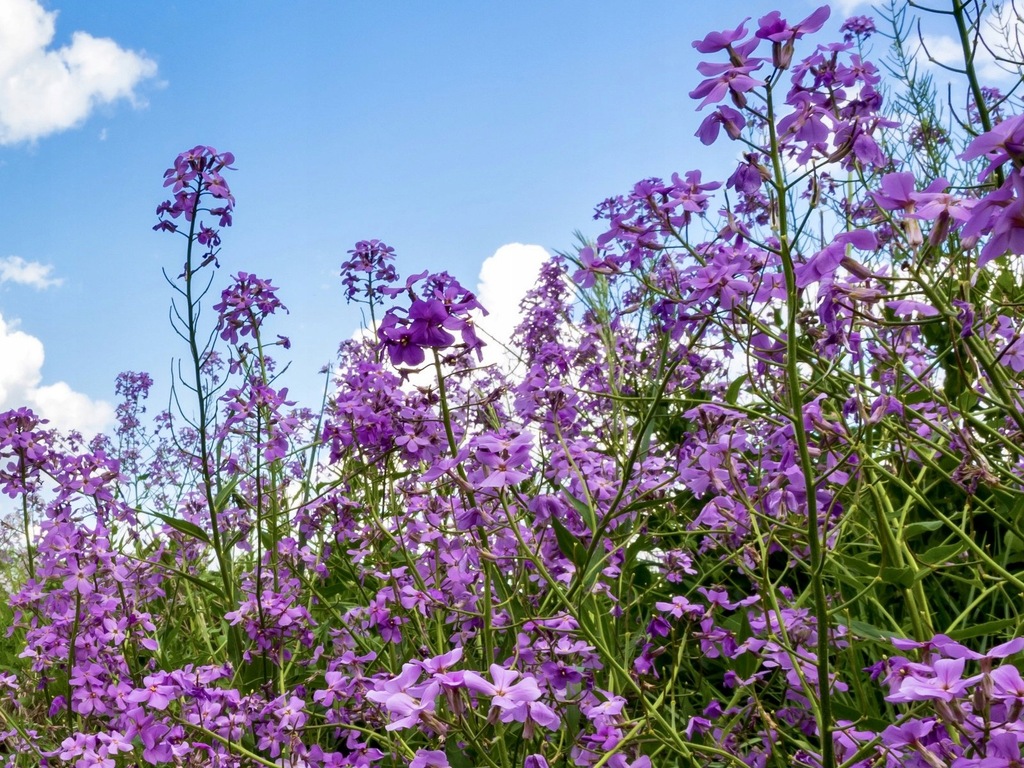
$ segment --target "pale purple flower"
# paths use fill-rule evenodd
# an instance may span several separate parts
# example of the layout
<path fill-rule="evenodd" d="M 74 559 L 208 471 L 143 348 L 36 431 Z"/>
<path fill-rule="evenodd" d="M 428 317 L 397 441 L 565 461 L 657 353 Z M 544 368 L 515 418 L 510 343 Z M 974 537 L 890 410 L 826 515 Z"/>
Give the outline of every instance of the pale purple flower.
<path fill-rule="evenodd" d="M 832 12 L 828 6 L 821 6 L 806 18 L 794 25 L 790 25 L 781 16 L 780 11 L 773 11 L 758 20 L 759 28 L 755 34 L 757 38 L 772 41 L 773 65 L 779 69 L 788 69 L 792 61 L 794 42 L 805 34 L 819 31 Z"/>
<path fill-rule="evenodd" d="M 837 269 L 846 257 L 846 248 L 848 244 L 861 250 L 875 250 L 878 246 L 877 240 L 873 232 L 869 230 L 856 230 L 838 235 L 830 245 L 820 251 L 805 263 L 795 267 L 797 288 L 803 288 L 814 282 L 830 283 Z"/>
<path fill-rule="evenodd" d="M 961 159 L 969 160 L 984 156 L 988 158 L 990 163 L 978 178 L 983 181 L 997 168 L 1009 160 L 1024 157 L 1024 115 L 1016 115 L 997 124 L 991 130 L 977 137 L 960 156 Z"/>
<path fill-rule="evenodd" d="M 525 677 L 517 683 L 515 681 L 521 677 L 519 672 L 508 669 L 493 663 L 490 667 L 492 682 L 471 671 L 464 672 L 464 684 L 469 690 L 491 697 L 491 705 L 503 709 L 512 709 L 522 702 L 535 701 L 541 697 L 541 692 L 534 677 Z"/>
<path fill-rule="evenodd" d="M 746 102 L 744 94 L 764 84 L 763 80 L 751 77 L 750 73 L 760 68 L 760 63 L 738 66 L 731 63 L 721 63 L 701 62 L 698 66 L 698 71 L 707 78 L 689 93 L 690 98 L 703 99 L 698 106 L 698 111 L 709 104 L 718 103 L 730 94 L 735 104 L 742 108 Z"/>
<path fill-rule="evenodd" d="M 724 128 L 730 139 L 735 140 L 739 139 L 746 124 L 746 120 L 740 112 L 726 105 L 721 105 L 703 120 L 695 134 L 704 145 L 710 145 L 714 143 L 718 136 L 721 128 Z"/>
<path fill-rule="evenodd" d="M 381 691 L 371 691 L 366 694 L 367 698 L 383 705 L 390 714 L 393 720 L 384 728 L 389 731 L 417 727 L 423 722 L 434 723 L 434 714 L 436 707 L 436 700 L 440 690 L 440 685 L 436 682 L 430 682 L 419 694 L 418 699 L 405 692 L 389 693 Z"/>
<path fill-rule="evenodd" d="M 708 34 L 701 40 L 692 42 L 693 47 L 700 53 L 714 53 L 726 49 L 746 35 L 746 23 L 750 17 L 748 17 L 734 29 L 720 32 L 712 32 Z"/>
<path fill-rule="evenodd" d="M 440 750 L 434 750 L 418 749 L 413 759 L 409 764 L 409 768 L 449 768 L 449 763 L 445 752 Z"/>
<path fill-rule="evenodd" d="M 889 701 L 907 702 L 934 699 L 949 702 L 959 697 L 970 687 L 981 679 L 981 674 L 964 680 L 962 676 L 965 665 L 965 659 L 940 659 L 932 665 L 934 676 L 925 678 L 915 674 L 904 678 L 897 693 L 886 697 Z"/>

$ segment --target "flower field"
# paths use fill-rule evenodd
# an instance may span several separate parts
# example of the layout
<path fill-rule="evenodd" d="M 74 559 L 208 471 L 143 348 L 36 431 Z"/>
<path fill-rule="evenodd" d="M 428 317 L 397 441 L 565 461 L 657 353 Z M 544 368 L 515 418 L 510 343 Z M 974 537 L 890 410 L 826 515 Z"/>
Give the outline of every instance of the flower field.
<path fill-rule="evenodd" d="M 964 52 L 948 106 L 918 63 L 912 22 L 903 3 L 841 22 L 824 6 L 798 22 L 775 12 L 694 41 L 704 60 L 688 94 L 704 118 L 695 138 L 681 138 L 690 159 L 717 142 L 736 150 L 731 176 L 713 180 L 696 168 L 642 181 L 595 206 L 601 233 L 545 264 L 512 339 L 490 339 L 478 297 L 447 272 L 402 275 L 402 256 L 378 238 L 356 242 L 340 264 L 345 299 L 363 305 L 367 334 L 341 343 L 319 404 L 296 404 L 279 382 L 292 342 L 275 332 L 275 316 L 287 311 L 287 288 L 249 272 L 231 250 L 233 154 L 201 145 L 180 154 L 166 173 L 155 229 L 173 251 L 165 270 L 178 337 L 170 410 L 151 413 L 149 375 L 127 371 L 117 379 L 117 431 L 94 439 L 57 432 L 27 408 L 0 413 L 0 488 L 19 510 L 3 529 L 3 612 L 10 629 L 0 645 L 0 758 L 6 766 L 241 766 L 467 768 L 870 767 L 1007 768 L 1024 764 L 1024 243 L 1024 113 L 1020 97 L 985 85 L 975 65 L 983 50 L 1020 76 L 1022 16 L 999 30 L 975 3 L 953 0 L 937 15 Z"/>

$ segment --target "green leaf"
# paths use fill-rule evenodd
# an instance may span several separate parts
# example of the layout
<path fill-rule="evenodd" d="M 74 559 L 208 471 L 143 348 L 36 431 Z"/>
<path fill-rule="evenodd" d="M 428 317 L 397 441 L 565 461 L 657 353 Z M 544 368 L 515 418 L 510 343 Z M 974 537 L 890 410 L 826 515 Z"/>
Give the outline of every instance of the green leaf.
<path fill-rule="evenodd" d="M 947 633 L 949 637 L 957 641 L 969 639 L 990 634 L 997 634 L 1010 627 L 1015 627 L 1018 623 L 1018 619 L 1014 618 L 1006 618 L 992 621 L 953 631 Z"/>
<path fill-rule="evenodd" d="M 224 595 L 223 591 L 216 585 L 201 579 L 193 575 L 180 570 L 172 566 L 161 563 L 161 568 L 181 578 L 214 595 L 219 598 L 223 599 Z"/>
<path fill-rule="evenodd" d="M 581 516 L 588 526 L 592 534 L 596 533 L 597 527 L 597 522 L 595 513 L 591 506 L 578 499 L 563 488 L 563 494 L 566 500 Z"/>
<path fill-rule="evenodd" d="M 570 705 L 564 709 L 564 720 L 567 731 L 571 738 L 576 736 L 580 729 L 580 725 L 581 713 L 579 707 L 575 705 Z"/>
<path fill-rule="evenodd" d="M 917 556 L 917 559 L 924 564 L 934 566 L 946 563 L 965 549 L 966 545 L 959 541 L 953 544 L 938 546 L 933 548 L 922 554 Z"/>
<path fill-rule="evenodd" d="M 944 525 L 942 521 L 935 520 L 933 521 L 925 521 L 908 524 L 903 529 L 903 540 L 907 541 L 926 532 L 932 532 L 940 529 Z"/>
<path fill-rule="evenodd" d="M 839 564 L 850 571 L 864 576 L 875 577 L 879 572 L 879 567 L 871 562 L 869 558 L 851 556 L 840 553 L 836 553 L 832 559 Z"/>
<path fill-rule="evenodd" d="M 979 400 L 977 393 L 972 390 L 967 389 L 962 392 L 957 400 L 958 410 L 965 413 L 971 411 L 978 404 Z"/>
<path fill-rule="evenodd" d="M 886 566 L 881 569 L 879 576 L 884 583 L 905 588 L 909 588 L 913 586 L 914 582 L 914 571 L 909 567 L 894 568 Z"/>
<path fill-rule="evenodd" d="M 589 591 L 593 586 L 604 567 L 602 557 L 596 552 L 594 557 L 591 561 L 587 562 L 582 581 L 583 586 L 585 590 Z M 586 557 L 585 551 L 582 557 Z"/>
<path fill-rule="evenodd" d="M 906 405 L 917 405 L 933 401 L 933 395 L 929 390 L 923 389 L 917 389 L 911 392 L 903 392 L 899 397 Z"/>
<path fill-rule="evenodd" d="M 239 477 L 234 477 L 226 484 L 219 489 L 214 499 L 214 511 L 219 513 L 226 508 L 229 501 L 239 482 Z"/>
<path fill-rule="evenodd" d="M 185 520 L 177 518 L 155 511 L 151 511 L 150 514 L 156 517 L 174 529 L 188 536 L 204 543 L 210 546 L 210 540 L 205 531 L 195 524 Z"/>
<path fill-rule="evenodd" d="M 587 557 L 587 552 L 578 538 L 574 535 L 555 517 L 550 518 L 558 546 L 562 553 L 579 569 L 583 569 L 586 563 Z"/>
<path fill-rule="evenodd" d="M 640 439 L 639 445 L 638 460 L 642 464 L 646 459 L 649 453 L 651 440 L 657 424 L 660 420 L 657 415 L 649 420 L 644 432 Z"/>
<path fill-rule="evenodd" d="M 892 634 L 891 632 L 886 632 L 879 628 L 869 623 L 858 620 L 853 620 L 849 622 L 849 629 L 856 635 L 876 640 L 888 641 Z"/>
<path fill-rule="evenodd" d="M 1017 281 L 1013 274 L 1009 270 L 1004 268 L 1000 273 L 996 280 L 997 287 L 1001 289 L 1007 300 L 1019 300 L 1019 289 L 1017 285 Z"/>
<path fill-rule="evenodd" d="M 1019 524 L 1024 514 L 1024 494 L 1014 494 L 1015 497 L 1011 507 L 1009 516 L 1012 522 Z"/>
<path fill-rule="evenodd" d="M 448 761 L 451 768 L 474 768 L 475 764 L 469 755 L 466 749 L 460 747 L 457 740 L 453 739 L 445 743 L 445 750 Z"/>
<path fill-rule="evenodd" d="M 857 722 L 863 719 L 863 712 L 861 708 L 841 701 L 834 701 L 832 704 L 832 710 L 837 719 L 847 720 L 853 722 Z"/>
<path fill-rule="evenodd" d="M 740 390 L 748 377 L 748 374 L 743 374 L 731 383 L 727 390 L 725 397 L 725 402 L 730 405 L 736 405 Z"/>

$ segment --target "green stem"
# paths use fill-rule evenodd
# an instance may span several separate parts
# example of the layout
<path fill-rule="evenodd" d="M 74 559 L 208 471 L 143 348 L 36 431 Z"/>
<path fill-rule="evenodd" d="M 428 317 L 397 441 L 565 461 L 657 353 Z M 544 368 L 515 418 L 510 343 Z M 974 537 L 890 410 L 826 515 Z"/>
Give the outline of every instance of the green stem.
<path fill-rule="evenodd" d="M 229 610 L 234 607 L 233 581 L 229 559 L 224 549 L 219 528 L 213 473 L 210 466 L 209 425 L 209 416 L 207 408 L 207 398 L 204 392 L 202 370 L 203 361 L 198 341 L 198 301 L 194 294 L 193 248 L 196 242 L 195 232 L 197 224 L 202 185 L 198 185 L 195 193 L 187 243 L 185 271 L 185 288 L 187 337 L 192 360 L 196 395 L 198 403 L 198 421 L 197 426 L 203 488 L 210 516 L 212 541 L 221 576 L 226 604 Z M 241 645 L 237 626 L 228 626 L 229 651 L 236 668 L 241 663 Z"/>
<path fill-rule="evenodd" d="M 816 710 L 823 768 L 835 768 L 836 764 L 832 736 L 832 719 L 830 652 L 830 616 L 824 582 L 825 553 L 821 538 L 827 533 L 819 530 L 819 524 L 814 469 L 804 423 L 804 403 L 801 378 L 798 365 L 798 319 L 801 306 L 801 295 L 796 283 L 793 255 L 789 241 L 787 196 L 788 188 L 785 178 L 774 117 L 773 93 L 770 87 L 767 91 L 767 112 L 774 180 L 778 206 L 779 251 L 785 280 L 787 301 L 786 378 L 790 411 L 787 415 L 793 426 L 806 497 L 807 536 L 810 553 L 810 577 L 817 628 L 817 662 L 819 706 Z"/>

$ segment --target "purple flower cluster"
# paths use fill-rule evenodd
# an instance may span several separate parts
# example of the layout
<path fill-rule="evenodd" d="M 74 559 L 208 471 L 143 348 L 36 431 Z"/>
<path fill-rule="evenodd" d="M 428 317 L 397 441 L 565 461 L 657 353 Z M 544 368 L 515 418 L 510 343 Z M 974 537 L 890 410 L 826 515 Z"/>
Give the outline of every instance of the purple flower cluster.
<path fill-rule="evenodd" d="M 377 331 L 377 336 L 394 366 L 417 366 L 423 363 L 428 349 L 438 352 L 455 347 L 459 349 L 448 354 L 479 353 L 485 343 L 476 336 L 472 312 L 477 311 L 487 314 L 473 293 L 464 288 L 447 273 L 431 274 L 425 272 L 408 279 L 402 288 L 382 288 L 383 293 L 393 298 L 403 294 L 408 296 L 410 304 L 405 308 L 391 308 L 385 315 Z M 459 334 L 460 340 L 457 345 L 455 333 Z"/>
<path fill-rule="evenodd" d="M 207 250 L 200 267 L 215 262 L 221 241 L 219 231 L 198 218 L 201 212 L 217 219 L 219 227 L 231 226 L 235 201 L 222 172 L 231 169 L 235 158 L 231 152 L 219 153 L 210 146 L 197 146 L 178 155 L 172 167 L 164 172 L 164 187 L 170 187 L 174 198 L 162 202 L 155 210 L 160 221 L 152 228 L 156 230 L 184 234 Z M 190 226 L 187 233 L 179 230 L 179 225 L 174 221 L 181 217 Z M 216 201 L 214 207 L 203 208 L 203 199 L 208 197 Z"/>
<path fill-rule="evenodd" d="M 365 302 L 372 306 L 382 303 L 385 297 L 385 289 L 398 280 L 398 274 L 392 263 L 394 259 L 394 249 L 377 239 L 357 242 L 355 247 L 347 253 L 352 257 L 341 265 L 342 282 L 345 289 L 346 302 L 358 301 Z"/>
<path fill-rule="evenodd" d="M 245 272 L 239 272 L 235 278 L 233 284 L 222 292 L 220 302 L 212 307 L 219 315 L 218 328 L 220 337 L 232 345 L 238 345 L 240 336 L 258 337 L 260 327 L 265 319 L 279 310 L 288 311 L 276 295 L 277 289 L 269 281 Z"/>

